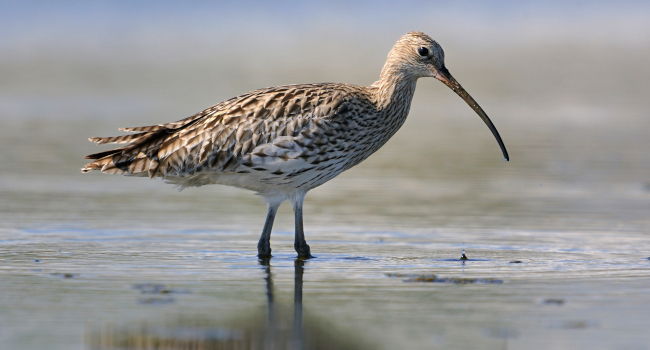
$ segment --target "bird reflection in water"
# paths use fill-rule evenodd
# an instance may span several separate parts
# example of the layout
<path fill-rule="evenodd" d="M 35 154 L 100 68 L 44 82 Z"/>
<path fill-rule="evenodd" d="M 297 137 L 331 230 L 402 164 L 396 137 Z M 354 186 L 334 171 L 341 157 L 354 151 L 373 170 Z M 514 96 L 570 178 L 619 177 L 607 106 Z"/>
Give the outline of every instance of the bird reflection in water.
<path fill-rule="evenodd" d="M 155 324 L 151 322 L 144 322 L 135 327 L 105 327 L 100 330 L 88 333 L 86 337 L 86 344 L 89 349 L 216 349 L 224 350 L 233 349 L 259 349 L 270 350 L 293 349 L 365 349 L 370 347 L 351 337 L 347 332 L 341 333 L 330 323 L 311 316 L 305 319 L 303 315 L 303 290 L 304 260 L 298 258 L 294 262 L 294 292 L 293 313 L 287 311 L 287 307 L 276 301 L 271 259 L 260 259 L 260 265 L 264 273 L 266 304 L 266 316 L 255 312 L 238 314 L 247 316 L 234 318 L 230 321 L 187 318 L 178 318 L 164 324 Z"/>
<path fill-rule="evenodd" d="M 262 258 L 259 263 L 264 267 L 265 273 L 267 304 L 267 323 L 265 329 L 267 333 L 265 336 L 264 349 L 275 349 L 280 345 L 287 345 L 292 349 L 305 349 L 303 317 L 302 292 L 303 288 L 304 260 L 299 258 L 294 260 L 294 305 L 293 320 L 291 334 L 287 344 L 283 344 L 285 341 L 279 342 L 275 336 L 279 333 L 276 327 L 280 322 L 276 318 L 276 306 L 274 300 L 274 289 L 271 264 L 269 258 Z"/>

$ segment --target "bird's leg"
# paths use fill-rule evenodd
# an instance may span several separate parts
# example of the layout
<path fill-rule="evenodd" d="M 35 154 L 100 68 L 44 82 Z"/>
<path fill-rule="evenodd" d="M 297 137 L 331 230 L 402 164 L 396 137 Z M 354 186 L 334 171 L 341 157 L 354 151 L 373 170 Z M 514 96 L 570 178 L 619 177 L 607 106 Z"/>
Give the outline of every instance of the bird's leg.
<path fill-rule="evenodd" d="M 293 203 L 295 218 L 295 237 L 294 248 L 298 254 L 298 258 L 303 259 L 308 259 L 313 257 L 310 253 L 310 248 L 305 239 L 303 228 L 303 214 L 302 210 L 305 193 L 298 193 L 293 199 Z"/>
<path fill-rule="evenodd" d="M 267 259 L 271 257 L 270 239 L 272 228 L 276 213 L 280 203 L 272 202 L 268 202 L 268 209 L 266 219 L 260 239 L 258 243 L 258 257 L 262 259 Z"/>

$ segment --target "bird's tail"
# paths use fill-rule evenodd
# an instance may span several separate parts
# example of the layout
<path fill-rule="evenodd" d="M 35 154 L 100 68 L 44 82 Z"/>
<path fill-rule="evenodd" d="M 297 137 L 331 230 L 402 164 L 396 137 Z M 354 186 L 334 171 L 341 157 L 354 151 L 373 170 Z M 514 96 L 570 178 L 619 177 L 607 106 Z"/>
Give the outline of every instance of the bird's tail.
<path fill-rule="evenodd" d="M 89 141 L 100 144 L 114 143 L 119 144 L 127 144 L 123 147 L 88 155 L 84 158 L 93 160 L 82 167 L 80 172 L 85 173 L 95 170 L 110 174 L 118 174 L 155 177 L 161 176 L 158 152 L 169 135 L 193 124 L 211 110 L 210 109 L 184 119 L 166 124 L 122 128 L 118 130 L 137 133 L 110 137 L 90 137 Z"/>
<path fill-rule="evenodd" d="M 110 174 L 120 174 L 142 176 L 147 175 L 151 177 L 156 176 L 158 161 L 155 155 L 156 146 L 161 143 L 155 141 L 161 139 L 162 134 L 166 134 L 164 130 L 146 131 L 135 134 L 110 137 L 95 137 L 89 138 L 89 141 L 101 144 L 114 143 L 127 145 L 123 147 L 87 155 L 85 158 L 94 160 L 84 165 L 80 172 L 85 173 L 95 170 Z"/>

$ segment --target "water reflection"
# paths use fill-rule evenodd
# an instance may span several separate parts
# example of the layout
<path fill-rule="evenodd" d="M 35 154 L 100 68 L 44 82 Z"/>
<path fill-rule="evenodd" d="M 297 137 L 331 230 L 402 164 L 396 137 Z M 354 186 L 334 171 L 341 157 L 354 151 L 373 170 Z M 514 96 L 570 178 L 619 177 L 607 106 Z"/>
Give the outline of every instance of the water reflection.
<path fill-rule="evenodd" d="M 305 349 L 305 334 L 303 320 L 303 310 L 302 299 L 303 283 L 304 265 L 305 261 L 301 259 L 295 259 L 294 264 L 294 290 L 293 319 L 290 337 L 287 344 L 282 341 L 278 341 L 276 336 L 277 330 L 276 325 L 281 324 L 283 320 L 278 320 L 275 303 L 272 270 L 270 259 L 260 259 L 260 265 L 264 267 L 265 274 L 267 305 L 267 321 L 265 329 L 265 334 L 264 349 L 286 348 L 286 345 L 292 349 Z M 280 313 L 279 317 L 283 317 Z"/>
<path fill-rule="evenodd" d="M 293 312 L 288 311 L 287 307 L 277 300 L 273 278 L 273 268 L 269 259 L 259 259 L 263 271 L 266 301 L 266 316 L 254 310 L 244 310 L 235 317 L 229 320 L 213 320 L 179 317 L 168 322 L 145 321 L 134 327 L 125 326 L 115 327 L 109 326 L 97 331 L 89 333 L 86 338 L 86 344 L 89 349 L 261 349 L 267 350 L 284 349 L 367 349 L 356 339 L 352 339 L 346 334 L 339 333 L 331 324 L 313 317 L 303 318 L 303 290 L 304 260 L 298 259 L 294 260 L 294 287 Z"/>
<path fill-rule="evenodd" d="M 292 344 L 295 348 L 300 349 L 304 348 L 304 338 L 302 294 L 304 267 L 304 260 L 300 259 L 296 259 L 294 262 L 294 311 L 293 338 Z"/>

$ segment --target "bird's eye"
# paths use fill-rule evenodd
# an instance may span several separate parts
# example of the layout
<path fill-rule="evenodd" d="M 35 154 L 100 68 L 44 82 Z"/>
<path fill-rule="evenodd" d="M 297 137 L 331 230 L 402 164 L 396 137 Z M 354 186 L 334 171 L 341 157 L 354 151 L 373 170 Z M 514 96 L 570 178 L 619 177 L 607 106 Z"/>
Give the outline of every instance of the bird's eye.
<path fill-rule="evenodd" d="M 429 54 L 429 49 L 426 47 L 420 47 L 418 50 L 419 55 L 423 57 L 427 57 Z"/>

